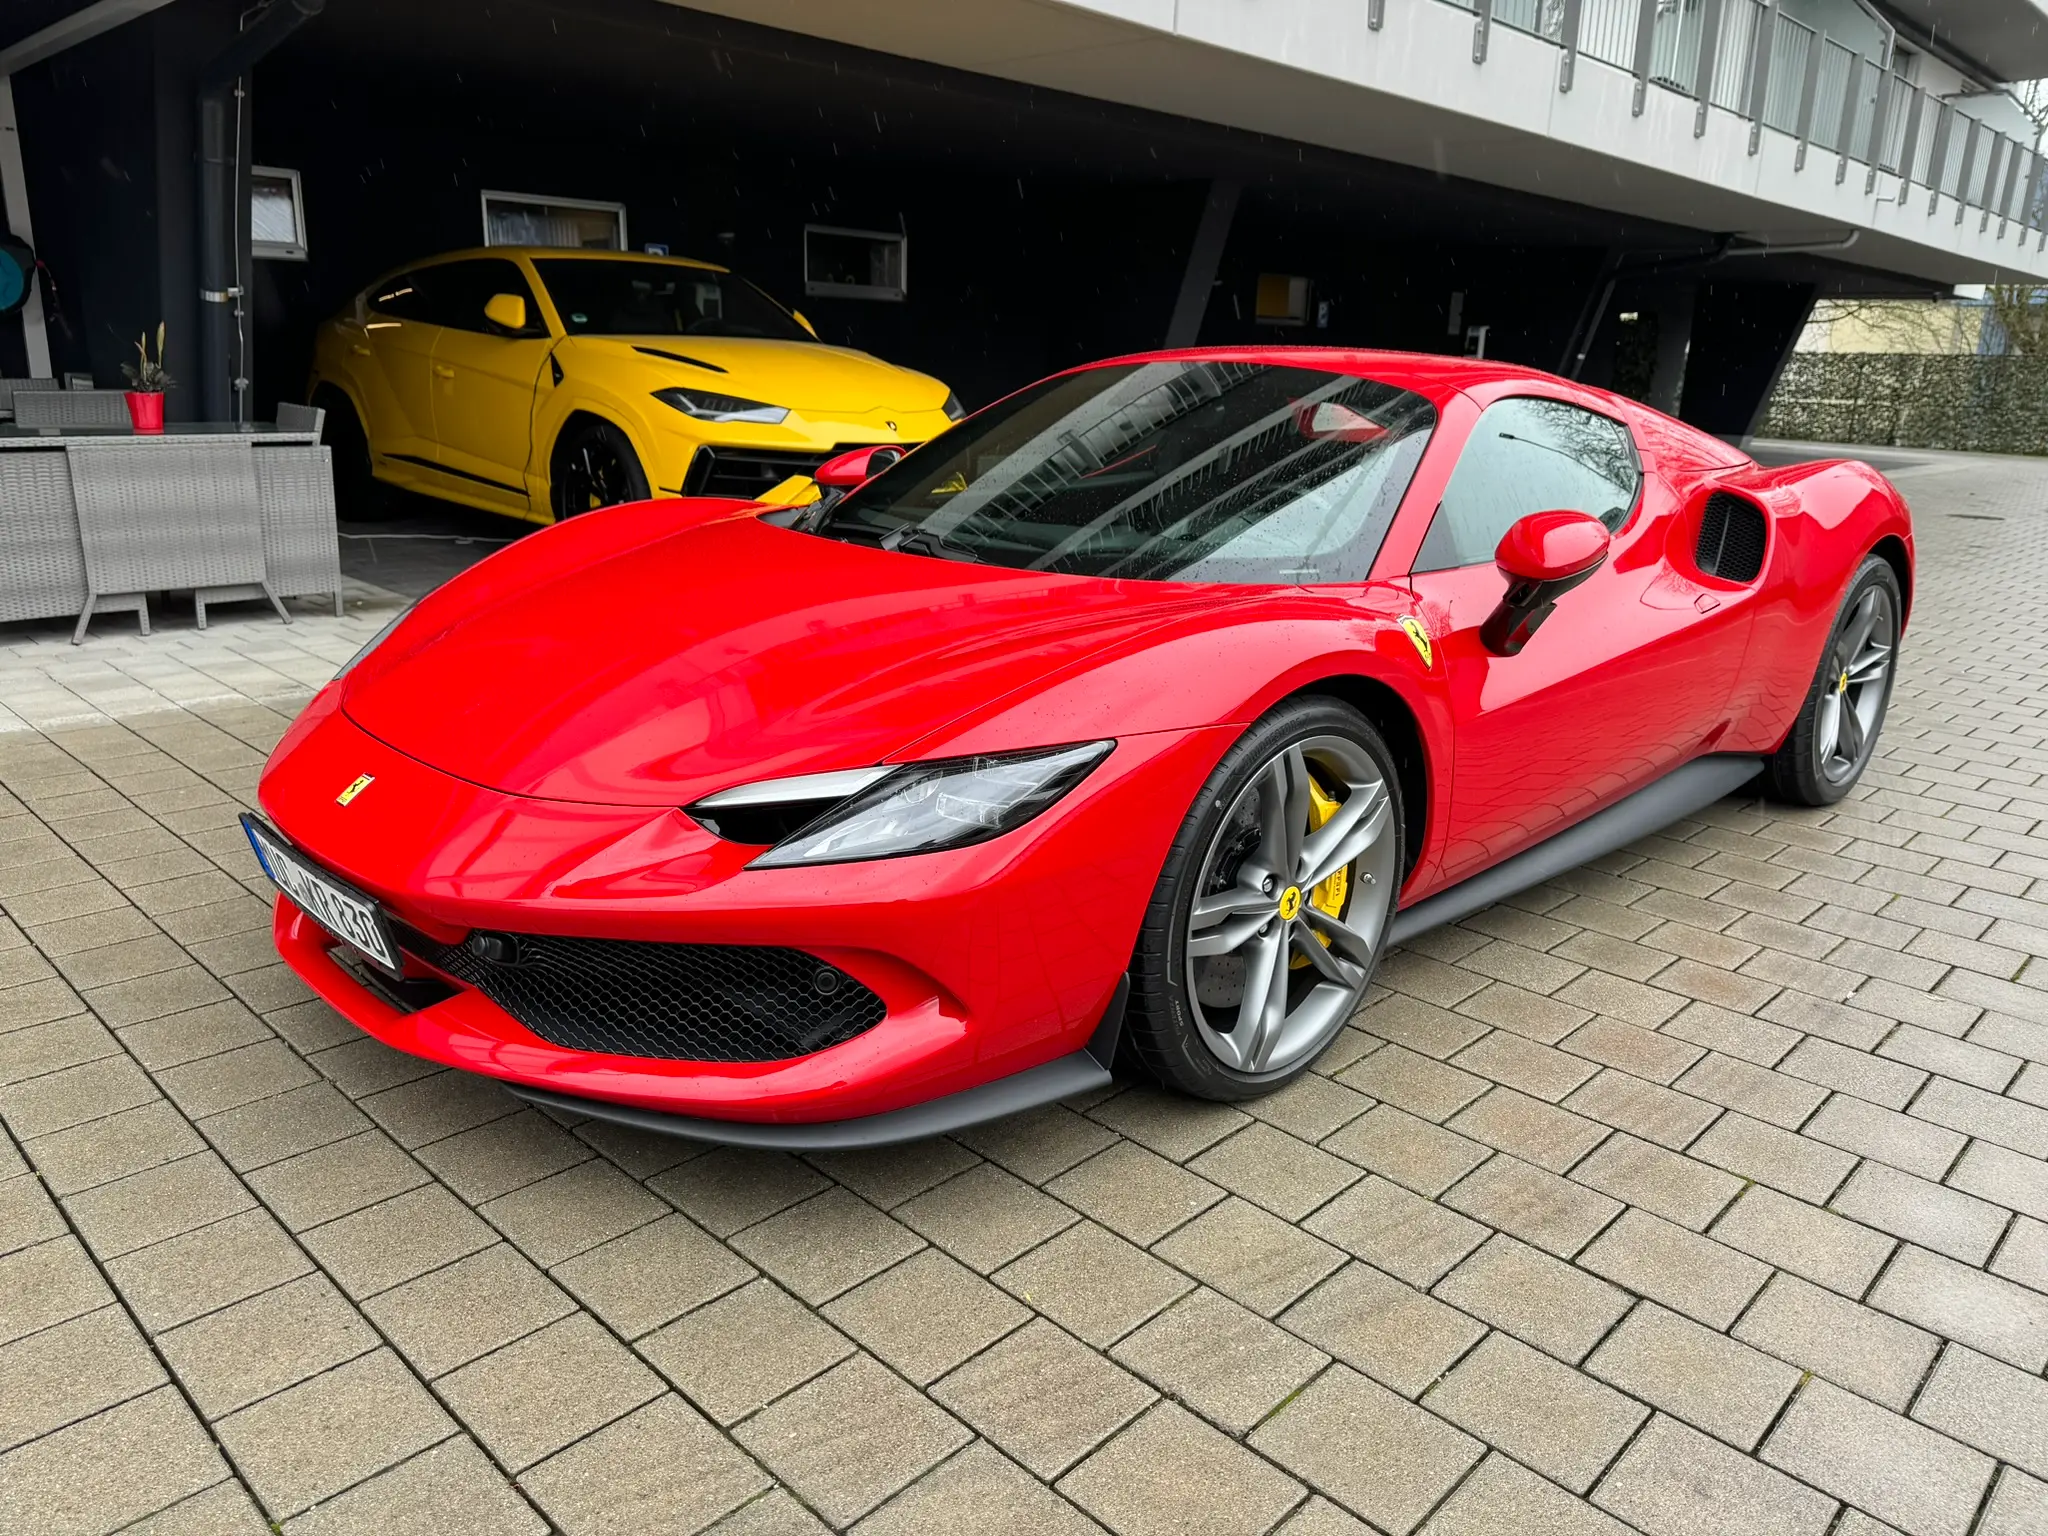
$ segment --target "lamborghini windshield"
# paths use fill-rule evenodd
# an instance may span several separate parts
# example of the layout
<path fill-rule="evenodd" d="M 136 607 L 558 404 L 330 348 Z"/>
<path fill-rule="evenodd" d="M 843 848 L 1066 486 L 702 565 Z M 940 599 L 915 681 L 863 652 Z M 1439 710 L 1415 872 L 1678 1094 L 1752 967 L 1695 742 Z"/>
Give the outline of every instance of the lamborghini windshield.
<path fill-rule="evenodd" d="M 752 337 L 808 342 L 814 338 L 786 311 L 743 278 L 719 270 L 630 258 L 538 258 L 533 262 L 569 334 Z"/>
<path fill-rule="evenodd" d="M 975 415 L 846 495 L 813 528 L 825 536 L 1010 567 L 1103 577 L 1266 584 L 1345 582 L 1365 579 L 1436 420 L 1433 405 L 1415 393 L 1355 375 L 1231 360 L 1115 364 L 1046 380 Z"/>

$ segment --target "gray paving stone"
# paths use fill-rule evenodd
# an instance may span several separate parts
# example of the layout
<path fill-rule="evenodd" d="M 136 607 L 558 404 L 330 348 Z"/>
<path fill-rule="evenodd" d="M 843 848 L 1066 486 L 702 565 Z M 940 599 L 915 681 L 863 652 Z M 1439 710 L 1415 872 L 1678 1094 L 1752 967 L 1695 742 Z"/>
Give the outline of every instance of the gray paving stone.
<path fill-rule="evenodd" d="M 442 1186 L 428 1184 L 312 1229 L 302 1235 L 301 1242 L 343 1289 L 359 1301 L 496 1243 L 496 1233 Z"/>
<path fill-rule="evenodd" d="M 664 1395 L 527 1470 L 520 1483 L 563 1531 L 579 1536 L 583 1533 L 698 1529 L 763 1492 L 771 1483 L 760 1467 L 673 1393 Z"/>
<path fill-rule="evenodd" d="M 1769 1277 L 1768 1267 L 1734 1249 L 1641 1211 L 1627 1211 L 1582 1254 L 1579 1262 L 1587 1269 L 1720 1330 L 1729 1326 Z"/>
<path fill-rule="evenodd" d="M 1973 1522 L 1995 1465 L 1988 1457 L 1823 1381 L 1807 1383 L 1763 1447 L 1761 1458 L 1917 1536 L 1964 1536 Z"/>
<path fill-rule="evenodd" d="M 1431 1285 L 1490 1235 L 1485 1226 L 1418 1196 L 1378 1175 L 1370 1175 L 1318 1210 L 1303 1224 L 1306 1230 L 1417 1286 Z"/>
<path fill-rule="evenodd" d="M 1962 1347 L 1948 1347 L 1913 1408 L 1912 1417 L 1960 1442 L 2048 1479 L 2048 1382 Z"/>
<path fill-rule="evenodd" d="M 1655 1416 L 1593 1492 L 1594 1503 L 1652 1536 L 1820 1536 L 1829 1529 L 1838 1507 L 1833 1499 L 1662 1414 Z"/>
<path fill-rule="evenodd" d="M 2048 1221 L 2048 1162 L 1988 1142 L 1976 1141 L 1970 1144 L 1945 1180 L 1952 1187 Z"/>
<path fill-rule="evenodd" d="M 224 1479 L 228 1470 L 199 1423 L 173 1387 L 166 1386 L 72 1424 L 0 1456 L 0 1529 L 23 1532 L 93 1531 L 113 1529 L 166 1508 Z"/>
<path fill-rule="evenodd" d="M 314 1267 L 267 1211 L 251 1210 L 111 1260 L 106 1269 L 145 1328 L 160 1332 L 308 1273 Z"/>
<path fill-rule="evenodd" d="M 843 1336 L 772 1283 L 760 1279 L 691 1312 L 638 1342 L 637 1351 L 715 1421 L 730 1424 L 851 1354 L 853 1347 Z"/>
<path fill-rule="evenodd" d="M 138 1332 L 117 1307 L 106 1306 L 0 1347 L 0 1452 L 103 1411 L 166 1383 L 167 1377 Z"/>
<path fill-rule="evenodd" d="M 850 1288 L 923 1246 L 923 1240 L 885 1213 L 844 1189 L 828 1190 L 736 1234 L 731 1243 L 738 1252 L 806 1301 L 817 1305 Z"/>
<path fill-rule="evenodd" d="M 1467 1315 L 1367 1265 L 1353 1263 L 1329 1278 L 1280 1316 L 1281 1326 L 1407 1397 L 1417 1397 L 1485 1334 L 1484 1326 Z"/>
<path fill-rule="evenodd" d="M 1629 1297 L 1614 1285 L 1508 1237 L 1496 1235 L 1434 1288 L 1432 1295 L 1569 1363 L 1579 1363 L 1629 1308 Z"/>
<path fill-rule="evenodd" d="M 1423 1528 L 1425 1536 L 1597 1536 L 1625 1536 L 1629 1528 L 1496 1452 L 1492 1453 L 1473 1471 Z"/>
<path fill-rule="evenodd" d="M 1149 1406 L 1158 1395 L 1140 1380 L 1040 1318 L 971 1359 L 931 1389 L 931 1396 L 1042 1478 L 1052 1479 L 1067 1470 Z"/>
<path fill-rule="evenodd" d="M 1481 1443 L 1342 1364 L 1333 1365 L 1255 1431 L 1247 1443 L 1351 1511 L 1398 1536 L 1412 1531 L 1485 1451 Z"/>
<path fill-rule="evenodd" d="M 1101 1528 L 984 1442 L 977 1442 L 918 1480 L 855 1527 L 857 1536 L 939 1536 L 943 1533 L 972 1530 L 1009 1531 L 1021 1536 L 1084 1536 Z"/>
<path fill-rule="evenodd" d="M 422 1375 L 432 1378 L 463 1365 L 574 1312 L 574 1303 L 538 1269 L 508 1245 L 500 1242 L 371 1297 L 363 1305 L 364 1312 Z"/>
<path fill-rule="evenodd" d="M 439 1394 L 502 1465 L 519 1472 L 663 1393 L 661 1380 L 589 1316 L 572 1314 L 452 1372 L 435 1383 Z"/>
<path fill-rule="evenodd" d="M 1649 1413 L 1636 1402 L 1503 1333 L 1494 1332 L 1423 1398 L 1426 1407 L 1573 1491 L 1584 1495 Z"/>
<path fill-rule="evenodd" d="M 453 1434 L 454 1424 L 389 1350 L 377 1350 L 246 1407 L 218 1422 L 214 1432 L 273 1517 L 282 1520 Z"/>
<path fill-rule="evenodd" d="M 753 1279 L 756 1271 L 681 1215 L 671 1214 L 557 1264 L 551 1274 L 606 1323 L 628 1338 L 635 1338 Z"/>
<path fill-rule="evenodd" d="M 870 1358 L 856 1355 L 754 1416 L 735 1431 L 736 1438 L 784 1482 L 835 1524 L 849 1524 L 972 1439 L 960 1424 Z"/>
<path fill-rule="evenodd" d="M 1623 1132 L 1610 1137 L 1572 1170 L 1571 1179 L 1695 1231 L 1704 1230 L 1743 1188 L 1742 1181 L 1730 1174 Z"/>
<path fill-rule="evenodd" d="M 1559 1257 L 1571 1257 L 1588 1243 L 1624 1209 L 1620 1201 L 1503 1153 L 1499 1154 L 1444 1194 L 1443 1203 Z"/>
<path fill-rule="evenodd" d="M 2048 1297 L 1911 1245 L 1901 1250 L 1869 1296 L 1872 1306 L 2033 1372 L 2048 1364 Z"/>
<path fill-rule="evenodd" d="M 513 1536 L 546 1531 L 546 1524 L 505 1481 L 472 1442 L 461 1436 L 442 1442 L 296 1517 L 284 1527 L 288 1536 L 373 1536 L 396 1531 L 432 1531 L 444 1536 Z"/>
<path fill-rule="evenodd" d="M 1327 1364 L 1328 1355 L 1205 1287 L 1190 1294 L 1119 1343 L 1111 1352 L 1116 1360 L 1229 1433 L 1243 1435 Z"/>
<path fill-rule="evenodd" d="M 158 1336 L 158 1346 L 203 1414 L 214 1419 L 375 1348 L 379 1338 L 324 1276 L 309 1275 L 256 1295 Z"/>
<path fill-rule="evenodd" d="M 925 1385 L 1028 1320 L 1032 1313 L 1004 1292 L 945 1254 L 926 1248 L 836 1298 L 822 1309 L 825 1317 L 915 1384 Z"/>
<path fill-rule="evenodd" d="M 981 1163 L 891 1210 L 893 1216 L 980 1273 L 990 1273 L 1078 1220 L 1075 1212 L 993 1163 Z"/>
<path fill-rule="evenodd" d="M 1156 1254 L 1262 1315 L 1272 1317 L 1345 1262 L 1343 1253 L 1309 1234 L 1233 1196 L 1155 1245 Z"/>
<path fill-rule="evenodd" d="M 1850 1296 L 1862 1296 L 1897 1244 L 1888 1236 L 1760 1185 L 1752 1185 L 1711 1229 L 1715 1239 L 1770 1264 Z"/>
<path fill-rule="evenodd" d="M 1044 1190 L 1136 1245 L 1146 1246 L 1182 1225 L 1225 1197 L 1226 1191 L 1195 1173 L 1131 1142 L 1120 1140 L 1048 1182 Z"/>
<path fill-rule="evenodd" d="M 2008 1467 L 2002 1469 L 1978 1530 L 1978 1536 L 2029 1536 L 2048 1528 L 2048 1484 Z"/>
<path fill-rule="evenodd" d="M 1973 1197 L 1877 1162 L 1865 1161 L 1831 1202 L 1836 1212 L 1977 1267 L 1985 1263 L 2004 1232 L 2009 1219 L 2008 1212 Z"/>
<path fill-rule="evenodd" d="M 1801 1378 L 1799 1370 L 1664 1308 L 1646 1302 L 1634 1309 L 1586 1362 L 1586 1371 L 1743 1451 L 1752 1451 Z"/>

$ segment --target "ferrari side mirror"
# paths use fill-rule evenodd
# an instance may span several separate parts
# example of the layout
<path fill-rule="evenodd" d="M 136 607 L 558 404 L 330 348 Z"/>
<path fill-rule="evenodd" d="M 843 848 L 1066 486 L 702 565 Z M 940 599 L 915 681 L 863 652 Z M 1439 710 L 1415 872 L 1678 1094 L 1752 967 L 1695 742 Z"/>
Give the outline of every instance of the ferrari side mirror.
<path fill-rule="evenodd" d="M 842 491 L 853 488 L 902 458 L 907 450 L 897 444 L 879 444 L 850 450 L 827 460 L 812 473 L 812 479 L 821 489 Z"/>
<path fill-rule="evenodd" d="M 1608 557 L 1610 532 L 1598 519 L 1579 511 L 1551 510 L 1531 513 L 1511 525 L 1496 548 L 1496 563 L 1509 586 L 1481 629 L 1481 641 L 1488 651 L 1503 656 L 1517 655 L 1553 610 L 1557 599 L 1592 575 Z"/>

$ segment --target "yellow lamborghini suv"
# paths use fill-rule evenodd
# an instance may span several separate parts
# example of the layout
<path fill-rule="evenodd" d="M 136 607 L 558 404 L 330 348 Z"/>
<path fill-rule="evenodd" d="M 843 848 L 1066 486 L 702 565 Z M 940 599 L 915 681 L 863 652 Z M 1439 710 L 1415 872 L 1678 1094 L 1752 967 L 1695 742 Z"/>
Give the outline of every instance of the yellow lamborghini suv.
<path fill-rule="evenodd" d="M 853 445 L 927 440 L 962 413 L 946 384 L 857 351 L 822 344 L 805 320 L 725 268 L 679 258 L 611 252 L 499 247 L 446 254 L 414 264 L 369 287 L 319 332 L 307 399 L 324 408 L 345 515 L 376 515 L 380 483 L 542 523 L 601 506 L 663 494 L 760 496 Z"/>

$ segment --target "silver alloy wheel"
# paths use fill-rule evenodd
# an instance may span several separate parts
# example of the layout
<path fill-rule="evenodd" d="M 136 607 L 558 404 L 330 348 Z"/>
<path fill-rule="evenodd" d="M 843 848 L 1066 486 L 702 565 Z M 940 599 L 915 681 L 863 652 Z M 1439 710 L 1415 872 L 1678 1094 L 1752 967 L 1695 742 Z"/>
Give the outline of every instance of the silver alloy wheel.
<path fill-rule="evenodd" d="M 1204 1044 L 1227 1067 L 1253 1076 L 1282 1072 L 1323 1048 L 1356 1009 L 1369 982 L 1398 885 L 1397 842 L 1388 788 L 1366 749 L 1344 736 L 1319 735 L 1287 747 L 1266 763 L 1233 804 L 1204 854 L 1188 916 L 1185 965 L 1192 1014 Z M 1315 904 L 1313 893 L 1341 872 L 1346 876 L 1340 910 L 1334 914 Z M 1321 826 L 1311 826 L 1316 800 L 1309 781 L 1312 767 L 1323 796 L 1338 802 Z"/>
<path fill-rule="evenodd" d="M 1886 698 L 1896 634 L 1892 598 L 1884 587 L 1872 584 L 1857 603 L 1830 653 L 1829 671 L 1832 682 L 1821 696 L 1815 735 L 1819 772 L 1829 783 L 1841 784 L 1856 773 L 1871 749 Z"/>

